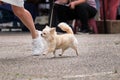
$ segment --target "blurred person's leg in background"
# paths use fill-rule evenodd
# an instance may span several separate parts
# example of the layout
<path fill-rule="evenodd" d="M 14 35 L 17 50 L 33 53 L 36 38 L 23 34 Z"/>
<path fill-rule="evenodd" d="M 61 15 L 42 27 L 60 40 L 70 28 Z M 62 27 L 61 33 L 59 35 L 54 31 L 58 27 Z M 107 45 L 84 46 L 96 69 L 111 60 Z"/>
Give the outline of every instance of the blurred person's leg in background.
<path fill-rule="evenodd" d="M 119 0 L 105 0 L 104 1 L 105 15 L 106 19 L 111 20 L 116 20 L 117 13 L 117 9 L 119 4 Z M 100 14 L 102 21 L 104 17 L 103 8 L 103 1 L 102 3 L 103 0 L 100 0 Z"/>
<path fill-rule="evenodd" d="M 109 8 L 108 6 L 109 10 L 109 14 L 108 19 L 112 20 L 116 20 L 117 15 L 117 11 L 119 4 L 119 0 L 109 0 L 109 5 L 108 3 Z"/>
<path fill-rule="evenodd" d="M 96 1 L 97 13 L 95 17 L 96 20 L 100 20 L 100 1 L 98 0 L 94 0 Z"/>
<path fill-rule="evenodd" d="M 108 2 L 109 2 L 109 0 L 100 0 L 100 17 L 102 21 L 104 19 L 104 12 L 103 12 L 103 8 L 105 9 L 105 17 L 107 18 L 108 17 Z M 104 1 L 104 4 L 103 4 L 103 1 Z M 104 6 L 104 7 L 103 7 Z"/>

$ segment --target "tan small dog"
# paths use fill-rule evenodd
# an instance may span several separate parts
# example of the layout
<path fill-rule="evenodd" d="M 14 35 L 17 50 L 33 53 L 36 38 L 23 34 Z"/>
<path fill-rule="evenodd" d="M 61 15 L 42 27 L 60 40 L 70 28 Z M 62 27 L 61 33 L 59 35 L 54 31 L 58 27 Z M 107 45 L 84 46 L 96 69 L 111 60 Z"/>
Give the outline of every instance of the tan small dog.
<path fill-rule="evenodd" d="M 78 42 L 75 36 L 74 35 L 74 34 L 70 26 L 67 24 L 63 22 L 62 22 L 58 24 L 58 28 L 59 26 L 62 30 L 68 32 L 64 34 L 59 34 L 59 36 L 56 32 L 56 29 L 55 28 L 51 28 L 48 26 L 45 27 L 42 32 L 41 36 L 46 40 L 48 44 L 48 48 L 47 52 L 44 53 L 44 55 L 48 53 L 53 52 L 53 53 L 55 57 L 55 51 L 58 49 L 62 49 L 62 54 L 58 54 L 61 56 L 63 55 L 64 51 L 70 47 L 76 51 L 76 55 L 78 55 L 77 46 Z"/>

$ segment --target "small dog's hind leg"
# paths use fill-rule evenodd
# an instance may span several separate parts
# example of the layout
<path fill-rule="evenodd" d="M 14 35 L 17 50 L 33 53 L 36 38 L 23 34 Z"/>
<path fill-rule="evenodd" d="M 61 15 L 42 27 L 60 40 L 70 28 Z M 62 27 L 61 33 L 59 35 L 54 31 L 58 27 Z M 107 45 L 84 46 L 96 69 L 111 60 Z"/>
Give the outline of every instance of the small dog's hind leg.
<path fill-rule="evenodd" d="M 76 55 L 78 56 L 78 54 L 77 47 L 75 46 L 70 47 L 76 51 Z"/>

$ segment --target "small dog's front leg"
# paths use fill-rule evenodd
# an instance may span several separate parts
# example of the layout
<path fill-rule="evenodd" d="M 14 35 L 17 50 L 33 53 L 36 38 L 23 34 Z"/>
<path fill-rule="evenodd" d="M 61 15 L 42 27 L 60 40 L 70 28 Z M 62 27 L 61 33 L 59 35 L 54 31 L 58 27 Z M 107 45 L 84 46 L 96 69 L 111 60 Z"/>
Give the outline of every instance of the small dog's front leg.
<path fill-rule="evenodd" d="M 53 48 L 49 48 L 48 50 L 43 53 L 43 55 L 45 55 L 49 53 L 54 52 L 55 49 Z"/>
<path fill-rule="evenodd" d="M 62 53 L 58 55 L 61 56 L 62 56 L 64 52 L 66 49 L 62 49 Z"/>
<path fill-rule="evenodd" d="M 54 49 L 53 54 L 55 58 L 56 56 L 55 52 L 56 52 Z"/>

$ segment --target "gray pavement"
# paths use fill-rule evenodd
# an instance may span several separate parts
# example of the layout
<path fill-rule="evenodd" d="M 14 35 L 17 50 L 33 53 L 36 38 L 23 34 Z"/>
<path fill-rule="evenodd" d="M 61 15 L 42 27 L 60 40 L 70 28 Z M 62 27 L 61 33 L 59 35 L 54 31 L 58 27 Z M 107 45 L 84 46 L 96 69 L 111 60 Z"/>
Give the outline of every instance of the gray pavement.
<path fill-rule="evenodd" d="M 120 80 L 120 34 L 93 34 L 87 35 L 89 34 L 76 35 L 78 34 L 75 35 L 77 38 L 79 42 L 78 48 L 79 54 L 79 56 L 76 56 L 75 51 L 71 49 L 68 49 L 62 57 L 57 56 L 56 59 L 55 57 L 54 59 L 52 54 L 48 54 L 47 56 L 39 55 L 41 56 L 32 56 L 31 54 L 31 50 L 32 46 L 31 43 L 32 39 L 31 38 L 30 33 L 14 32 L 1 32 L 0 35 L 0 80 Z M 58 49 L 57 54 L 57 55 L 62 51 Z"/>

